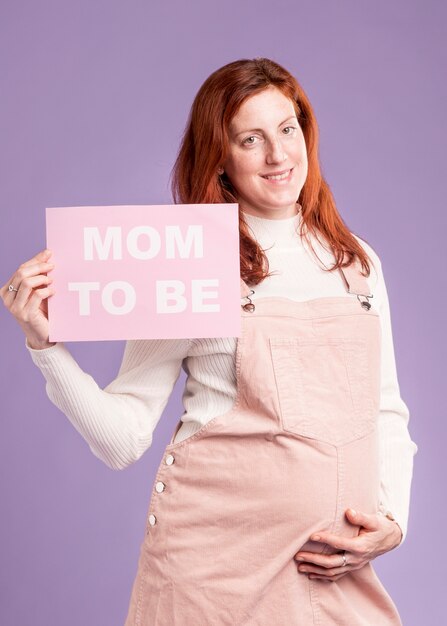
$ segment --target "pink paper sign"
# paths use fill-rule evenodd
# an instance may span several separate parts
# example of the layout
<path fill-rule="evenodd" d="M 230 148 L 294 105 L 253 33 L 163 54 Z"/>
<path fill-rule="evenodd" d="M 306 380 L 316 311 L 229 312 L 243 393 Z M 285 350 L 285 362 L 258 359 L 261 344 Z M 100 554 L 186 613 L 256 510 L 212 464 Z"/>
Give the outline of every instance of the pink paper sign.
<path fill-rule="evenodd" d="M 64 207 L 46 208 L 47 242 L 55 267 L 51 273 L 55 294 L 48 299 L 49 341 L 59 341 L 216 337 L 241 336 L 241 309 L 238 204 L 178 204 L 166 205 Z"/>

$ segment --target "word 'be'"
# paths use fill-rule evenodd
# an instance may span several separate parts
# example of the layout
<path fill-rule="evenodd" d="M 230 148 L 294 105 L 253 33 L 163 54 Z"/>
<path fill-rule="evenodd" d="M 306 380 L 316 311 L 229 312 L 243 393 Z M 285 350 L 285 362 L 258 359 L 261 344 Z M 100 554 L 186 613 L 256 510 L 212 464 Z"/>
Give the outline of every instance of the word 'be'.
<path fill-rule="evenodd" d="M 137 299 L 134 287 L 126 281 L 113 281 L 106 284 L 101 291 L 101 302 L 106 312 L 112 315 L 124 315 L 130 313 L 135 307 Z M 156 290 L 156 313 L 179 313 L 185 311 L 187 307 L 187 300 L 185 296 L 185 284 L 179 280 L 155 280 Z M 204 298 L 218 298 L 218 291 L 202 292 L 205 287 L 218 287 L 219 279 L 192 279 L 191 284 L 191 312 L 196 313 L 220 312 L 220 307 L 219 303 L 207 304 L 203 302 Z M 91 293 L 100 291 L 101 287 L 99 282 L 69 282 L 68 287 L 69 291 L 79 292 L 79 315 L 88 317 L 91 313 Z M 119 305 L 114 304 L 114 294 L 119 292 L 124 296 L 123 303 Z"/>

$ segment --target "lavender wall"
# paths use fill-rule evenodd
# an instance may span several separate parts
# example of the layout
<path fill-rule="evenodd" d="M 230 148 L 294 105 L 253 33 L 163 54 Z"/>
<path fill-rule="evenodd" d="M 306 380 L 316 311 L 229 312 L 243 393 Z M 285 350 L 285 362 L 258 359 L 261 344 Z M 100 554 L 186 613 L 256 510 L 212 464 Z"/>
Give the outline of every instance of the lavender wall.
<path fill-rule="evenodd" d="M 269 56 L 286 66 L 298 77 L 311 99 L 320 125 L 322 166 L 344 219 L 353 231 L 367 239 L 381 256 L 390 297 L 397 362 L 402 395 L 411 410 L 410 431 L 419 448 L 415 463 L 409 530 L 405 545 L 375 560 L 375 568 L 396 603 L 406 626 L 443 623 L 445 543 L 443 521 L 447 512 L 441 476 L 446 472 L 444 447 L 447 436 L 441 392 L 446 359 L 444 274 L 445 188 L 446 99 L 445 72 L 446 8 L 442 1 L 268 1 L 228 0 L 224 2 L 115 0 L 3 1 L 0 6 L 0 93 L 1 285 L 20 264 L 45 246 L 44 207 L 92 204 L 170 203 L 168 177 L 193 96 L 207 75 L 222 64 L 242 57 Z M 118 626 L 124 623 L 154 475 L 165 445 L 180 413 L 181 378 L 156 431 L 154 445 L 135 466 L 115 473 L 93 456 L 82 438 L 46 397 L 44 379 L 26 352 L 23 333 L 6 310 L 1 309 L 1 546 L 0 623 L 6 626 Z M 67 343 L 80 365 L 103 386 L 117 375 L 124 342 Z"/>

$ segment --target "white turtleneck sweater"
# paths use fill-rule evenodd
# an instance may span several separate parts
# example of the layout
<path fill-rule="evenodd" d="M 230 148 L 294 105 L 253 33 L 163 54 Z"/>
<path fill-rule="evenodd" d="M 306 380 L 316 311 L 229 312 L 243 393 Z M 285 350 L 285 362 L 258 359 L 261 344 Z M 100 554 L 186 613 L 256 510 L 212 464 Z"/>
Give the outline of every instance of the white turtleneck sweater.
<path fill-rule="evenodd" d="M 231 409 L 236 397 L 235 354 L 237 338 L 218 338 L 127 340 L 118 376 L 102 390 L 89 374 L 82 370 L 62 341 L 43 350 L 34 350 L 25 342 L 33 361 L 46 379 L 46 391 L 49 398 L 66 416 L 87 442 L 92 452 L 112 469 L 122 469 L 139 459 L 152 443 L 153 432 L 164 410 L 182 366 L 187 375 L 183 397 L 184 412 L 181 418 L 183 423 L 175 438 L 176 442 L 185 439 L 214 417 Z M 409 410 L 401 398 L 396 369 L 388 297 L 379 257 L 367 243 L 357 238 L 374 263 L 368 281 L 374 305 L 380 316 L 382 331 L 381 393 L 379 421 L 381 487 L 380 510 L 392 512 L 403 533 L 402 544 L 406 537 L 414 455 L 418 449 L 408 432 Z M 346 295 L 346 288 L 339 271 L 325 272 L 298 233 L 301 212 L 288 219 L 268 219 L 243 213 L 254 236 L 266 253 L 269 260 L 269 270 L 275 273 L 256 286 L 252 300 L 268 296 L 285 297 L 300 301 L 321 297 Z M 321 261 L 329 268 L 335 260 L 332 253 L 313 237 L 313 245 Z"/>

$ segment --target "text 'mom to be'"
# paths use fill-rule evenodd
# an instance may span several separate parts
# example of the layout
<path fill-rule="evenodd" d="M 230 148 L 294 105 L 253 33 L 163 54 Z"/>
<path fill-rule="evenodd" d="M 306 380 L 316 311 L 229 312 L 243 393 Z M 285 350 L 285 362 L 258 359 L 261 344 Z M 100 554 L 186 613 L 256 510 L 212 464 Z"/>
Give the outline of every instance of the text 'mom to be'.
<path fill-rule="evenodd" d="M 158 230 L 148 225 L 131 228 L 125 238 L 125 248 L 129 256 L 136 260 L 147 261 L 161 255 L 166 259 L 204 258 L 203 238 L 203 225 L 188 225 L 184 237 L 178 225 L 166 225 L 163 240 Z M 124 315 L 129 313 L 135 308 L 137 301 L 137 294 L 133 285 L 128 281 L 118 280 L 102 284 L 96 281 L 68 282 L 68 291 L 78 292 L 79 316 L 90 316 L 92 312 L 91 293 L 100 292 L 102 308 L 111 315 Z M 83 261 L 118 261 L 123 259 L 123 235 L 121 226 L 107 227 L 102 237 L 99 228 L 90 226 L 83 229 Z M 182 280 L 155 280 L 155 300 L 157 313 L 181 313 L 187 309 L 188 303 L 185 295 L 186 285 Z M 190 289 L 191 297 L 190 308 L 193 313 L 220 312 L 220 303 L 205 303 L 204 299 L 217 299 L 218 295 L 219 280 L 215 277 L 206 279 L 191 279 Z M 118 305 L 113 301 L 116 293 L 121 294 L 122 303 Z M 214 291 L 203 292 L 206 287 L 216 287 Z"/>

